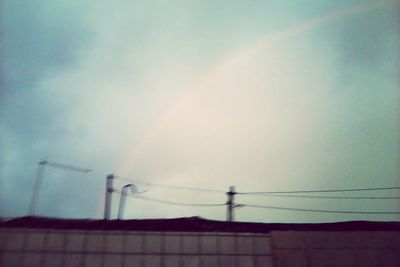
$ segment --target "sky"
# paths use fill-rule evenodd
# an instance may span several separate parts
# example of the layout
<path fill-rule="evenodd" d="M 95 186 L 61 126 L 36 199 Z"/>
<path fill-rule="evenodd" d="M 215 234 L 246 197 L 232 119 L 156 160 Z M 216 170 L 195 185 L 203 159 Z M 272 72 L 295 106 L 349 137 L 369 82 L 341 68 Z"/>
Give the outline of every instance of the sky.
<path fill-rule="evenodd" d="M 182 203 L 225 204 L 228 187 L 234 185 L 237 192 L 307 190 L 400 186 L 400 100 L 399 1 L 325 0 L 273 1 L 193 1 L 28 1 L 2 0 L 1 4 L 0 43 L 1 70 L 0 83 L 0 217 L 27 216 L 39 160 L 45 160 L 93 170 L 87 174 L 45 166 L 35 215 L 68 218 L 102 218 L 106 175 L 114 174 L 118 177 L 155 184 L 213 189 L 221 192 L 187 191 L 135 183 L 142 197 Z M 251 195 L 235 195 L 235 203 L 319 210 L 400 212 L 399 199 L 316 199 Z M 274 222 L 323 222 L 353 220 L 400 220 L 400 214 L 337 214 L 244 207 L 235 208 L 235 219 L 239 221 Z M 225 220 L 226 206 L 209 207 L 177 206 L 128 197 L 124 218 L 165 218 L 199 216 L 210 219 Z M 378 196 L 400 197 L 398 190 L 322 194 L 333 196 Z M 114 192 L 112 214 L 115 219 L 120 195 Z M 115 178 L 114 187 L 119 190 L 130 181 Z"/>

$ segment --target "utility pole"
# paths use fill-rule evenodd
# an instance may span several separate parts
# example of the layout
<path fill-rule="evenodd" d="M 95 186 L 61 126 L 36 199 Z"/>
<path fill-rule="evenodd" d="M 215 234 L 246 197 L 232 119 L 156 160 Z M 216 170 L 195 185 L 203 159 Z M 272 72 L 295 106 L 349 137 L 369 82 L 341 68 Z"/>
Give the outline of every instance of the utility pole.
<path fill-rule="evenodd" d="M 234 201 L 234 195 L 236 194 L 235 190 L 235 186 L 230 186 L 229 188 L 229 192 L 226 193 L 228 198 L 227 203 L 227 221 L 234 221 L 234 215 L 233 210 L 235 206 Z"/>
<path fill-rule="evenodd" d="M 111 208 L 112 197 L 113 187 L 113 182 L 114 176 L 113 174 L 109 174 L 106 178 L 106 183 L 105 200 L 104 219 L 107 220 L 111 219 L 110 218 Z"/>
<path fill-rule="evenodd" d="M 46 161 L 40 161 L 38 164 L 38 168 L 37 172 L 36 179 L 32 193 L 30 203 L 29 211 L 29 215 L 32 216 L 35 214 L 37 200 L 39 191 L 43 178 L 44 166 L 46 163 Z"/>
<path fill-rule="evenodd" d="M 40 189 L 43 179 L 45 166 L 72 171 L 84 173 L 87 173 L 91 171 L 90 169 L 87 169 L 71 166 L 58 163 L 50 162 L 46 160 L 43 160 L 38 163 L 38 168 L 35 182 L 31 197 L 29 210 L 29 214 L 30 216 L 34 216 L 36 211 L 37 201 L 38 203 L 38 197 Z"/>

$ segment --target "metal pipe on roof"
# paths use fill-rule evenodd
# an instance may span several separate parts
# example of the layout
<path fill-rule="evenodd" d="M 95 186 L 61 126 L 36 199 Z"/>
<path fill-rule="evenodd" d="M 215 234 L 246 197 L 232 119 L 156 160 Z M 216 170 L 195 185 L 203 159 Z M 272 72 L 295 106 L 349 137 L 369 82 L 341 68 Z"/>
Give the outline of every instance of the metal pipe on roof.
<path fill-rule="evenodd" d="M 127 184 L 122 188 L 121 193 L 119 205 L 118 214 L 118 219 L 121 220 L 123 219 L 123 214 L 125 206 L 126 199 L 127 193 L 127 192 L 130 188 L 132 194 L 137 193 L 138 191 L 137 187 L 133 184 Z"/>

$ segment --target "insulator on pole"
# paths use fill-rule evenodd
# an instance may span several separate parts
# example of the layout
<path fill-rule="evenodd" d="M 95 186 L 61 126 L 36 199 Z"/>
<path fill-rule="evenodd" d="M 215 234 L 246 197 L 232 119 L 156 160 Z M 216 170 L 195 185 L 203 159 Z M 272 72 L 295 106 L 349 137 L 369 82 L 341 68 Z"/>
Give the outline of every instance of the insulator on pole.
<path fill-rule="evenodd" d="M 234 206 L 235 208 L 234 199 L 234 195 L 236 194 L 235 190 L 235 186 L 230 186 L 229 189 L 230 190 L 226 193 L 228 198 L 226 205 L 227 203 L 227 221 L 234 221 Z"/>

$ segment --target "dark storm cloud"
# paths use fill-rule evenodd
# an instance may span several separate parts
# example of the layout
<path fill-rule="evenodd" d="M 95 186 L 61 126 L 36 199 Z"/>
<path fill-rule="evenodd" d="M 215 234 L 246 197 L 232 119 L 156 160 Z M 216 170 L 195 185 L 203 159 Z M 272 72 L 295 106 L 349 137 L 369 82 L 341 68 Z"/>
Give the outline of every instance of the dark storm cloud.
<path fill-rule="evenodd" d="M 62 14 L 62 10 L 53 7 L 48 12 L 43 5 L 26 1 L 4 1 L 2 5 L 2 23 L 1 30 L 2 40 L 1 44 L 3 92 L 7 92 L 7 97 L 3 98 L 2 113 L 7 113 L 4 121 L 14 134 L 24 134 L 34 137 L 38 135 L 42 136 L 53 123 L 57 123 L 57 116 L 63 109 L 63 100 L 57 100 L 56 95 L 43 95 L 37 85 L 40 80 L 47 76 L 56 75 L 58 71 L 73 64 L 78 51 L 87 44 L 88 34 L 79 22 L 79 15 L 71 14 Z"/>
<path fill-rule="evenodd" d="M 396 19 L 395 10 L 392 10 L 393 16 L 387 16 L 388 9 L 379 9 L 360 15 L 345 19 L 342 24 L 341 30 L 338 34 L 338 44 L 342 52 L 341 56 L 346 65 L 356 68 L 377 68 L 382 61 L 393 60 L 393 54 L 388 55 L 388 46 L 392 46 L 398 44 L 399 38 L 398 27 L 399 29 L 398 19 Z"/>
<path fill-rule="evenodd" d="M 80 10 L 64 10 L 61 5 L 26 1 L 1 1 L 1 41 L 0 45 L 1 57 L 1 98 L 0 102 L 1 136 L 2 149 L 0 174 L 1 174 L 2 197 L 1 205 L 6 197 L 8 203 L 14 203 L 12 207 L 1 206 L 0 210 L 11 213 L 26 210 L 28 196 L 32 185 L 35 166 L 31 163 L 36 163 L 45 152 L 46 145 L 55 148 L 60 145 L 60 141 L 64 136 L 63 118 L 67 108 L 67 100 L 58 98 L 58 92 L 56 88 L 50 93 L 43 92 L 39 85 L 42 79 L 56 74 L 60 71 L 73 65 L 79 52 L 89 45 L 90 35 L 81 20 Z"/>
<path fill-rule="evenodd" d="M 346 17 L 336 23 L 336 27 L 324 27 L 324 43 L 335 51 L 334 61 L 337 65 L 334 71 L 337 86 L 332 88 L 332 94 L 336 99 L 335 124 L 328 139 L 331 144 L 327 146 L 327 153 L 330 158 L 329 162 L 336 162 L 331 166 L 336 169 L 336 173 L 343 181 L 352 179 L 356 177 L 365 184 L 377 184 L 384 180 L 392 184 L 397 184 L 400 171 L 398 163 L 400 159 L 399 118 L 399 84 L 398 73 L 400 62 L 398 45 L 400 38 L 397 4 L 387 1 L 377 1 L 375 7 L 365 12 L 361 12 L 350 17 Z"/>
<path fill-rule="evenodd" d="M 2 51 L 3 77 L 6 81 L 10 81 L 16 89 L 32 89 L 32 87 L 42 75 L 49 74 L 50 69 L 59 68 L 63 68 L 74 61 L 77 48 L 87 45 L 88 33 L 80 22 L 80 13 L 69 10 L 63 11 L 62 8 L 50 4 L 49 6 L 39 3 L 33 3 L 29 1 L 2 1 L 2 25 L 1 29 L 2 39 L 1 47 Z"/>

